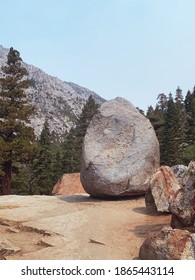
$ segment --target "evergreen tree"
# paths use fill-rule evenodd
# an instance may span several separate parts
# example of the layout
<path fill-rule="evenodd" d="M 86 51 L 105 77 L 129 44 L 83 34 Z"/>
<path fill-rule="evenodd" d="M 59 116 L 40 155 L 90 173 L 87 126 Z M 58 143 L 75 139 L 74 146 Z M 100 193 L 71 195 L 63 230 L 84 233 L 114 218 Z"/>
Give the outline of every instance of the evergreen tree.
<path fill-rule="evenodd" d="M 96 115 L 99 106 L 95 101 L 91 95 L 90 95 L 86 103 L 83 108 L 80 116 L 75 129 L 76 151 L 77 150 L 76 154 L 77 156 L 77 170 L 80 171 L 80 164 L 82 153 L 82 146 L 84 137 L 86 133 L 87 128 L 89 125 L 92 118 L 95 113 Z"/>
<path fill-rule="evenodd" d="M 185 106 L 185 121 L 186 119 L 185 126 L 185 146 L 183 152 L 183 159 L 185 164 L 188 164 L 190 160 L 195 160 L 195 87 L 194 87 L 192 92 L 188 91 L 185 98 L 184 102 Z"/>
<path fill-rule="evenodd" d="M 50 147 L 51 143 L 51 136 L 49 128 L 48 120 L 46 119 L 44 123 L 42 131 L 40 137 L 39 144 L 45 148 L 46 147 Z"/>
<path fill-rule="evenodd" d="M 78 165 L 79 163 L 80 165 L 80 160 L 78 157 L 78 152 L 77 141 L 76 137 L 75 128 L 71 128 L 68 134 L 65 139 L 64 144 L 63 142 L 63 147 L 62 166 L 62 173 L 72 173 L 79 172 Z"/>
<path fill-rule="evenodd" d="M 159 94 L 157 98 L 158 102 L 156 108 L 158 108 L 158 111 L 159 109 L 162 113 L 166 112 L 167 108 L 168 100 L 167 96 L 163 93 Z"/>
<path fill-rule="evenodd" d="M 53 170 L 54 178 L 53 177 L 54 181 L 54 185 L 63 174 L 62 167 L 62 159 L 60 150 L 59 150 L 57 151 L 56 152 L 54 156 Z"/>
<path fill-rule="evenodd" d="M 28 103 L 25 91 L 30 85 L 30 84 L 26 77 L 28 74 L 26 69 L 22 65 L 19 51 L 10 48 L 7 59 L 7 65 L 2 68 L 3 76 L 0 80 L 0 156 L 0 165 L 1 187 L 0 192 L 2 195 L 11 194 L 12 171 L 14 163 L 19 162 L 27 162 L 32 159 L 36 149 L 33 143 L 35 138 L 33 129 L 27 125 L 30 121 L 30 117 L 34 114 L 35 109 L 32 105 Z"/>
<path fill-rule="evenodd" d="M 168 104 L 167 96 L 164 94 L 162 93 L 158 95 L 157 99 L 158 101 L 154 110 L 152 106 L 148 107 L 147 116 L 151 122 L 153 126 L 157 137 L 159 141 L 160 149 L 160 155 L 164 154 L 163 153 L 163 149 L 164 131 L 165 120 L 165 116 L 167 109 L 167 102 Z M 161 159 L 162 161 L 162 157 L 161 155 Z"/>
<path fill-rule="evenodd" d="M 162 93 L 158 95 L 158 101 L 154 110 L 152 106 L 148 107 L 147 116 L 150 120 L 153 126 L 160 144 L 161 165 L 162 164 L 172 165 L 182 163 L 188 164 L 190 160 L 195 160 L 195 86 L 192 92 L 188 91 L 184 100 L 182 90 L 178 87 L 176 91 L 174 100 L 172 94 L 170 94 L 168 99 L 165 94 Z"/>
<path fill-rule="evenodd" d="M 195 160 L 195 144 L 191 144 L 193 145 L 189 145 L 185 147 L 184 147 L 182 155 L 183 163 L 188 165 L 190 161 Z"/>
<path fill-rule="evenodd" d="M 33 165 L 30 161 L 30 163 L 19 163 L 17 164 L 17 168 L 14 173 L 13 171 L 12 184 L 12 193 L 18 195 L 31 195 L 33 194 L 32 189 L 33 171 Z"/>
<path fill-rule="evenodd" d="M 91 95 L 88 99 L 82 110 L 82 112 L 78 120 L 76 127 L 71 129 L 68 135 L 65 139 L 63 147 L 64 152 L 63 153 L 62 163 L 63 173 L 69 173 L 80 172 L 80 164 L 82 153 L 82 146 L 84 137 L 88 126 L 93 116 L 97 111 L 99 106 L 95 101 Z"/>
<path fill-rule="evenodd" d="M 183 104 L 184 100 L 183 102 L 184 99 L 183 96 L 182 91 L 179 86 L 178 86 L 176 90 L 175 97 L 175 101 L 181 104 Z"/>
<path fill-rule="evenodd" d="M 165 115 L 165 122 L 163 134 L 164 135 L 163 140 L 161 152 L 161 159 L 162 163 L 171 166 L 177 164 L 181 164 L 182 162 L 182 142 L 183 136 L 181 136 L 181 129 L 182 131 L 181 124 L 178 118 L 179 118 L 177 104 L 175 104 L 172 96 L 170 93 L 167 107 L 167 111 Z"/>
<path fill-rule="evenodd" d="M 163 113 L 157 105 L 155 109 L 154 110 L 152 106 L 149 106 L 147 112 L 146 116 L 151 122 L 153 126 L 156 133 L 157 137 L 159 140 L 160 142 L 161 137 L 161 133 L 164 123 L 164 115 Z"/>
<path fill-rule="evenodd" d="M 187 145 L 191 145 L 195 144 L 195 87 L 193 91 L 193 92 L 188 91 L 184 101 L 185 105 L 186 123 L 186 136 L 185 141 Z"/>
<path fill-rule="evenodd" d="M 176 91 L 175 100 L 175 105 L 177 124 L 177 128 L 175 132 L 175 138 L 178 148 L 178 158 L 176 158 L 176 164 L 182 163 L 182 156 L 183 150 L 185 146 L 185 136 L 186 130 L 185 126 L 186 126 L 185 108 L 184 103 L 184 99 L 182 94 L 182 90 L 178 87 Z"/>
<path fill-rule="evenodd" d="M 87 128 L 88 127 L 91 120 L 94 114 L 97 113 L 98 107 L 99 109 L 99 105 L 97 104 L 96 103 L 92 96 L 90 95 L 86 103 L 83 108 L 80 116 L 76 126 L 76 131 L 77 137 L 81 137 L 83 140 L 83 138 L 85 135 Z"/>
<path fill-rule="evenodd" d="M 51 194 L 54 183 L 53 176 L 54 178 L 53 169 L 53 158 L 51 148 L 51 137 L 49 128 L 47 120 L 46 120 L 43 127 L 40 137 L 39 144 L 39 153 L 37 158 L 35 159 L 33 168 L 34 172 L 34 177 L 33 182 L 32 193 L 34 194 L 49 195 Z"/>

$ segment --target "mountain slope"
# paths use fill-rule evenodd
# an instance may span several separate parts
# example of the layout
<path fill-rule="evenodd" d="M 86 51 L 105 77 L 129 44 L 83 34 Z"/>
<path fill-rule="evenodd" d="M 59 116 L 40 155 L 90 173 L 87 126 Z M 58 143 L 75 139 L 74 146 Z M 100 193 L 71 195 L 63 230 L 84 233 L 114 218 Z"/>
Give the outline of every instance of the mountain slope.
<path fill-rule="evenodd" d="M 74 125 L 81 112 L 83 106 L 90 95 L 92 95 L 96 102 L 100 104 L 106 101 L 94 92 L 86 88 L 80 86 L 74 83 L 62 81 L 55 77 L 49 75 L 40 69 L 32 65 L 27 64 L 23 62 L 24 65 L 27 69 L 29 74 L 28 78 L 31 81 L 32 87 L 26 90 L 27 98 L 37 107 L 37 113 L 31 121 L 31 124 L 35 130 L 35 133 L 37 137 L 39 136 L 46 118 L 48 119 L 49 126 L 50 128 L 50 132 L 59 137 L 63 135 L 67 131 Z M 7 60 L 7 56 L 9 49 L 5 48 L 0 45 L 0 68 L 5 65 Z M 0 76 L 1 74 L 1 68 L 0 70 Z"/>

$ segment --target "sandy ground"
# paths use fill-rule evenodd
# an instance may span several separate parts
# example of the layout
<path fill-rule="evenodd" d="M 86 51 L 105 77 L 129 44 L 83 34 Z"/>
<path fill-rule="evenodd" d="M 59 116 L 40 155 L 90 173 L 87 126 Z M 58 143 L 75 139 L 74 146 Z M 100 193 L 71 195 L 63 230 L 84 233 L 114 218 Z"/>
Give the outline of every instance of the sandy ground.
<path fill-rule="evenodd" d="M 60 259 L 111 260 L 123 260 L 138 259 L 139 249 L 141 245 L 148 233 L 158 231 L 165 225 L 169 224 L 170 220 L 170 215 L 158 215 L 147 211 L 143 197 L 139 198 L 133 198 L 126 200 L 104 200 L 92 199 L 87 194 L 80 195 L 64 196 L 4 196 L 0 197 L 0 236 L 3 237 L 15 246 L 20 248 L 19 252 L 5 253 L 0 253 L 0 259 L 29 259 L 33 260 L 44 259 Z"/>

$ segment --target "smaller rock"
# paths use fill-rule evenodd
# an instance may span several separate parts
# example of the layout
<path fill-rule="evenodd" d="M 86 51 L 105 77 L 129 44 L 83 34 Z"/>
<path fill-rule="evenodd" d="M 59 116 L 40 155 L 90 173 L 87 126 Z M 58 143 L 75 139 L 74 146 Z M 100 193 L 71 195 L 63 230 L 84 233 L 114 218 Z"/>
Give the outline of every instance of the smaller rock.
<path fill-rule="evenodd" d="M 185 186 L 176 193 L 174 198 L 172 201 L 170 209 L 173 215 L 172 214 L 171 226 L 174 228 L 189 228 L 191 232 L 193 227 L 195 231 L 195 176 L 190 176 Z"/>
<path fill-rule="evenodd" d="M 140 248 L 139 257 L 144 260 L 195 260 L 195 234 L 188 231 L 187 230 L 173 229 L 169 226 L 165 226 L 159 233 L 151 234 L 148 237 L 143 243 Z"/>
<path fill-rule="evenodd" d="M 3 237 L 0 236 L 0 259 L 4 259 L 7 256 L 11 254 L 19 252 L 22 249 L 18 247 L 13 244 L 9 241 Z"/>
<path fill-rule="evenodd" d="M 181 188 L 171 168 L 167 166 L 161 166 L 153 176 L 150 182 L 150 186 L 149 189 L 146 194 L 145 199 L 146 207 L 149 209 L 155 209 L 159 212 L 170 212 L 170 205 L 175 195 Z"/>
<path fill-rule="evenodd" d="M 185 226 L 182 221 L 181 221 L 177 215 L 173 214 L 172 213 L 171 222 L 170 224 L 173 229 L 178 229 L 187 230 L 192 233 L 195 233 L 195 225 L 191 225 Z"/>
<path fill-rule="evenodd" d="M 86 193 L 82 186 L 80 179 L 80 173 L 73 173 L 69 174 L 64 174 L 58 181 L 54 187 L 52 193 L 54 195 L 72 195 L 77 194 Z"/>
<path fill-rule="evenodd" d="M 195 161 L 191 161 L 188 166 L 187 169 L 186 173 L 190 176 L 191 176 L 195 175 Z"/>
<path fill-rule="evenodd" d="M 180 185 L 184 187 L 186 184 L 189 178 L 190 177 L 194 175 L 195 175 L 195 161 L 191 161 L 188 166 L 180 165 L 182 164 L 178 165 L 175 165 L 171 167 Z"/>

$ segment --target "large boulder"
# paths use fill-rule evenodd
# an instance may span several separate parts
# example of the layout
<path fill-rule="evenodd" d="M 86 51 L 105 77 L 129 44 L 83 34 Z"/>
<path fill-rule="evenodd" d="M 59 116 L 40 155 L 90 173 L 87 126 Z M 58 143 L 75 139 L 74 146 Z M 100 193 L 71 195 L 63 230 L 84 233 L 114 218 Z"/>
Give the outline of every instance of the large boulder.
<path fill-rule="evenodd" d="M 153 233 L 149 234 L 148 238 L 144 241 L 140 248 L 139 257 L 144 260 L 195 260 L 195 234 L 188 231 L 187 230 L 173 229 L 169 226 L 165 226 L 159 233 Z"/>
<path fill-rule="evenodd" d="M 150 186 L 147 192 L 145 197 L 146 207 L 149 209 L 154 209 L 159 212 L 170 212 L 170 207 L 173 200 L 176 194 L 181 188 L 181 187 L 176 178 L 171 168 L 167 166 L 161 166 L 157 171 L 152 177 L 150 182 Z"/>
<path fill-rule="evenodd" d="M 117 98 L 103 104 L 100 108 L 98 113 L 94 116 L 87 130 L 84 140 L 81 167 L 81 181 L 86 192 L 93 196 L 97 196 L 101 197 L 112 196 L 116 197 L 137 195 L 144 194 L 148 188 L 151 176 L 156 171 L 159 166 L 159 144 L 152 126 L 149 120 L 145 117 L 129 102 L 122 98 Z"/>

